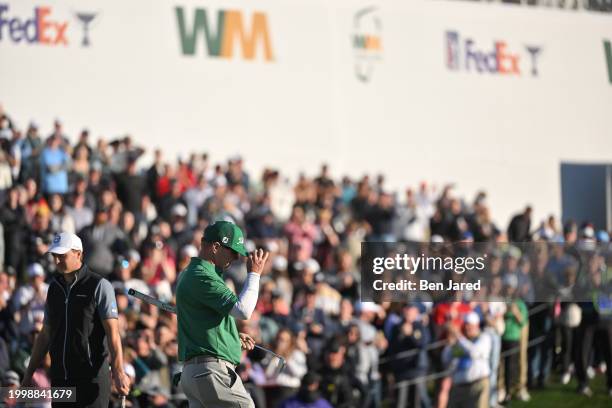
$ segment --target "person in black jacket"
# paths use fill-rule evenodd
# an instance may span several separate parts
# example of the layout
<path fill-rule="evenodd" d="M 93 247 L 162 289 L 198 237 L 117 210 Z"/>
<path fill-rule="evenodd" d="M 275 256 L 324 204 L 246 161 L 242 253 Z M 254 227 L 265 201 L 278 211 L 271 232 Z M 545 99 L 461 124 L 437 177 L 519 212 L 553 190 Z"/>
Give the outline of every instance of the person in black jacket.
<path fill-rule="evenodd" d="M 320 390 L 323 397 L 335 407 L 342 408 L 350 408 L 358 406 L 360 400 L 364 395 L 364 390 L 360 389 L 360 385 L 354 374 L 350 372 L 345 360 L 346 348 L 340 341 L 333 339 L 327 347 L 325 354 L 325 364 L 321 371 L 321 377 Z"/>
<path fill-rule="evenodd" d="M 422 320 L 419 320 L 419 310 L 416 303 L 409 303 L 403 307 L 403 320 L 393 328 L 389 348 L 389 355 L 392 356 L 391 367 L 393 371 L 397 382 L 409 381 L 414 380 L 427 374 L 427 364 L 426 347 L 430 341 L 430 337 L 429 328 L 424 325 Z M 404 387 L 399 388 L 400 393 L 398 397 L 404 401 L 408 400 L 408 405 L 414 407 L 421 407 L 421 399 L 428 400 L 426 386 L 424 382 Z"/>
<path fill-rule="evenodd" d="M 507 234 L 508 242 L 526 242 L 531 241 L 530 227 L 531 223 L 531 218 L 532 210 L 530 206 L 527 206 L 523 213 L 515 215 L 512 219 L 508 227 Z"/>
<path fill-rule="evenodd" d="M 124 371 L 121 341 L 118 328 L 118 311 L 113 289 L 110 282 L 90 270 L 83 262 L 83 249 L 81 239 L 75 234 L 64 232 L 55 237 L 49 249 L 59 272 L 54 275 L 49 286 L 46 303 L 43 329 L 36 339 L 29 364 L 21 386 L 31 386 L 33 374 L 48 351 L 51 357 L 50 378 L 52 387 L 76 387 L 76 406 L 107 408 L 110 396 L 110 384 L 108 352 L 110 347 L 110 363 L 114 385 L 119 393 L 126 395 L 129 390 L 129 380 Z M 65 404 L 54 402 L 53 407 L 60 407 Z"/>

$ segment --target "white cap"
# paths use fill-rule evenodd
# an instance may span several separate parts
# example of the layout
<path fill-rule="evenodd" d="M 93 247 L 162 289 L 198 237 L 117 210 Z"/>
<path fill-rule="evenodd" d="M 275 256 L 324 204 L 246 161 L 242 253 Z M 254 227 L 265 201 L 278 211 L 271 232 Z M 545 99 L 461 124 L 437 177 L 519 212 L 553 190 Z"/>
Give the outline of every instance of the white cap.
<path fill-rule="evenodd" d="M 132 378 L 136 378 L 136 374 L 135 369 L 133 365 L 128 363 L 124 363 L 124 370 L 125 374 Z"/>
<path fill-rule="evenodd" d="M 178 203 L 174 205 L 172 209 L 172 215 L 181 217 L 185 217 L 187 215 L 188 211 L 186 207 L 182 204 L 180 203 Z"/>
<path fill-rule="evenodd" d="M 189 256 L 190 258 L 195 257 L 197 257 L 198 253 L 198 252 L 197 248 L 193 245 L 189 244 L 189 245 L 184 246 L 181 251 L 182 254 L 185 255 Z"/>
<path fill-rule="evenodd" d="M 288 263 L 287 259 L 283 256 L 279 255 L 273 259 L 272 266 L 272 268 L 279 271 L 283 271 L 287 269 Z"/>
<path fill-rule="evenodd" d="M 434 234 L 433 236 L 432 234 L 430 241 L 433 243 L 444 243 L 444 238 L 440 235 Z"/>
<path fill-rule="evenodd" d="M 45 276 L 45 272 L 42 266 L 38 263 L 33 263 L 29 265 L 27 269 L 28 275 L 31 278 L 37 276 Z"/>
<path fill-rule="evenodd" d="M 475 312 L 470 312 L 465 316 L 464 321 L 467 324 L 480 324 L 480 319 L 479 315 Z"/>
<path fill-rule="evenodd" d="M 133 261 L 134 261 L 137 263 L 139 263 L 141 261 L 141 257 L 138 251 L 134 249 L 132 249 L 128 251 L 128 260 Z"/>
<path fill-rule="evenodd" d="M 381 306 L 373 302 L 359 302 L 361 303 L 357 303 L 356 308 L 358 313 L 369 312 L 377 313 L 382 309 Z"/>
<path fill-rule="evenodd" d="M 304 262 L 304 269 L 308 271 L 313 274 L 318 272 L 320 269 L 320 265 L 315 259 L 311 258 Z"/>
<path fill-rule="evenodd" d="M 65 254 L 70 250 L 74 250 L 83 251 L 82 241 L 77 235 L 69 232 L 62 232 L 54 237 L 52 245 L 49 248 L 48 252 L 56 254 Z"/>

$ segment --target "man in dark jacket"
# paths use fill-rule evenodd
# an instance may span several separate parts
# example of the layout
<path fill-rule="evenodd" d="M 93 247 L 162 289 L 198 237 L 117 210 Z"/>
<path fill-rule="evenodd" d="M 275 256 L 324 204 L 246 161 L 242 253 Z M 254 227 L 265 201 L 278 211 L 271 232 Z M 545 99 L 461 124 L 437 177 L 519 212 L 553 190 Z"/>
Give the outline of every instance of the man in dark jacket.
<path fill-rule="evenodd" d="M 44 327 L 36 339 L 29 364 L 21 386 L 31 386 L 33 373 L 38 367 L 48 351 L 51 357 L 50 378 L 52 387 L 76 387 L 76 406 L 107 408 L 110 396 L 110 383 L 108 354 L 110 349 L 110 362 L 114 384 L 121 394 L 126 395 L 129 390 L 129 380 L 124 371 L 121 342 L 118 326 L 118 312 L 113 289 L 110 282 L 91 271 L 83 262 L 83 249 L 81 239 L 74 234 L 65 232 L 55 237 L 49 251 L 53 257 L 59 273 L 54 276 L 49 286 L 45 308 Z M 54 402 L 53 407 L 62 407 L 61 403 Z"/>
<path fill-rule="evenodd" d="M 530 229 L 531 220 L 531 216 L 532 210 L 530 206 L 527 206 L 523 213 L 515 215 L 512 219 L 508 227 L 507 234 L 508 242 L 527 242 L 531 240 Z"/>
<path fill-rule="evenodd" d="M 325 353 L 325 364 L 321 372 L 322 377 L 320 387 L 323 397 L 335 407 L 345 408 L 354 407 L 359 404 L 360 396 L 364 396 L 364 390 L 360 390 L 360 386 L 359 382 L 349 370 L 345 362 L 346 347 L 337 340 L 332 340 L 328 346 Z"/>

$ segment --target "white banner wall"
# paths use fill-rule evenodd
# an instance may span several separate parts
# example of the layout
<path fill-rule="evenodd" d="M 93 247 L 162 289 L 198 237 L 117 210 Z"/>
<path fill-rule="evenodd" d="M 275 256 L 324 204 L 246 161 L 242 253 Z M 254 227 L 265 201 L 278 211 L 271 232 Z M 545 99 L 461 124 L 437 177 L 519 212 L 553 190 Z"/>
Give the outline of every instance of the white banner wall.
<path fill-rule="evenodd" d="M 218 1 L 190 0 L 178 1 L 114 0 L 60 1 L 0 0 L 0 101 L 23 128 L 33 118 L 47 132 L 54 117 L 61 117 L 71 135 L 87 125 L 95 136 L 113 137 L 129 132 L 141 145 L 162 147 L 168 156 L 208 150 L 216 161 L 240 152 L 257 176 L 264 166 L 274 166 L 293 176 L 301 169 L 313 173 L 324 160 L 331 164 L 334 175 L 384 172 L 393 188 L 403 188 L 423 180 L 438 183 L 455 182 L 460 193 L 471 194 L 480 189 L 488 190 L 494 215 L 504 225 L 510 213 L 531 202 L 538 217 L 560 211 L 559 167 L 561 160 L 609 161 L 612 154 L 609 126 L 612 95 L 603 43 L 612 39 L 612 17 L 600 14 L 439 1 Z M 84 32 L 87 14 L 96 14 Z M 22 32 L 29 19 L 35 21 Z"/>

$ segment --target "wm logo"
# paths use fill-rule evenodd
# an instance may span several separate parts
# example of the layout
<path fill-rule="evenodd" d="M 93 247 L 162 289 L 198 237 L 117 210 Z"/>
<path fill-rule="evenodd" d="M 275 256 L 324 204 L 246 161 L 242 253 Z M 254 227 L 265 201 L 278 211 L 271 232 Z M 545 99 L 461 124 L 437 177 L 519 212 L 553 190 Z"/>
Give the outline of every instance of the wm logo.
<path fill-rule="evenodd" d="M 236 44 L 241 48 L 241 57 L 245 60 L 254 60 L 260 49 L 263 53 L 263 59 L 268 62 L 273 61 L 274 57 L 269 32 L 266 13 L 258 12 L 252 12 L 250 20 L 250 31 L 246 30 L 242 11 L 233 10 L 220 10 L 216 12 L 216 30 L 213 31 L 209 19 L 212 14 L 203 9 L 196 9 L 192 21 L 187 21 L 186 13 L 182 7 L 176 7 L 175 12 L 178 26 L 181 48 L 183 55 L 194 55 L 199 48 L 198 44 L 201 40 L 207 47 L 203 50 L 208 56 L 229 59 L 234 58 Z"/>

